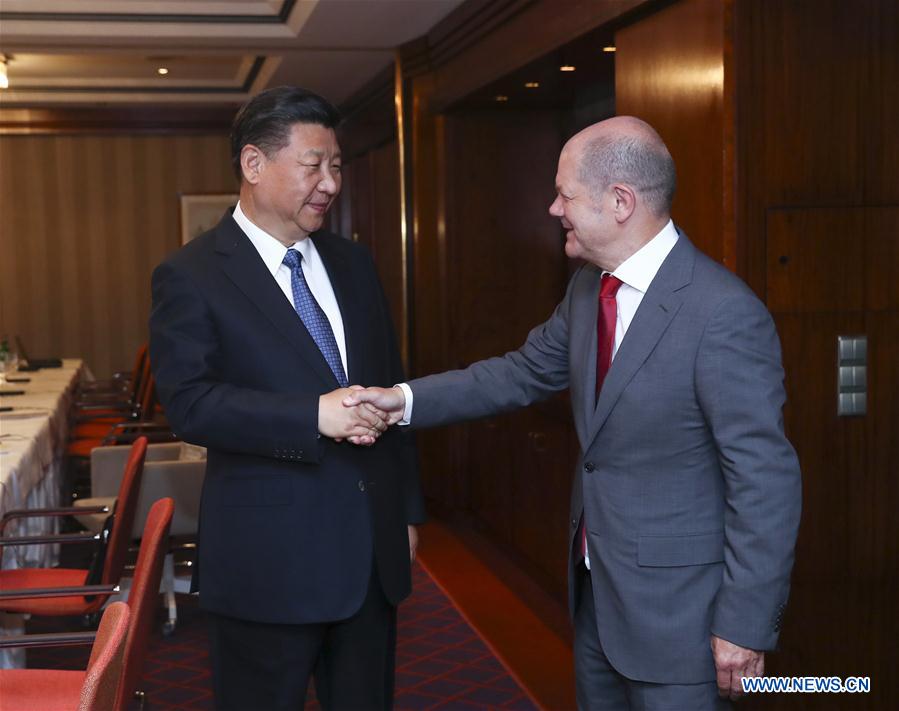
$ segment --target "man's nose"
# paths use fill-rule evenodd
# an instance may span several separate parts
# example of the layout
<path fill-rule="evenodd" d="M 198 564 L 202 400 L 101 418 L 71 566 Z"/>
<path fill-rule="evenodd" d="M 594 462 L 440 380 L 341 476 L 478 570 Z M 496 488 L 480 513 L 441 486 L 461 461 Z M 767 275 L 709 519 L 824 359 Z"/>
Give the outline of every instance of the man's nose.
<path fill-rule="evenodd" d="M 561 204 L 561 197 L 558 195 L 549 207 L 549 214 L 555 217 L 562 217 L 563 211 Z"/>
<path fill-rule="evenodd" d="M 317 187 L 320 191 L 330 195 L 335 195 L 339 190 L 339 177 L 334 175 L 330 171 L 326 171 L 319 183 Z"/>

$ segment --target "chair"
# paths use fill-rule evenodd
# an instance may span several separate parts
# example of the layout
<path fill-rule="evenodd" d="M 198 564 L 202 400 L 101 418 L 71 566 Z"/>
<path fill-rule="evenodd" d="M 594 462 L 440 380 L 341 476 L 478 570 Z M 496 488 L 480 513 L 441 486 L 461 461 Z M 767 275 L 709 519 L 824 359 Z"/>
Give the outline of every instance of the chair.
<path fill-rule="evenodd" d="M 140 420 L 141 411 L 151 374 L 150 366 L 146 345 L 139 350 L 134 372 L 130 378 L 128 391 L 110 392 L 80 391 L 75 404 L 75 424 L 72 431 L 72 438 L 103 436 L 110 426 L 126 420 Z"/>
<path fill-rule="evenodd" d="M 91 408 L 95 404 L 104 405 L 108 404 L 115 408 L 122 403 L 136 403 L 140 401 L 138 395 L 145 364 L 148 356 L 148 344 L 141 345 L 135 355 L 135 359 L 131 372 L 115 372 L 110 379 L 103 381 L 84 381 L 78 385 L 76 397 L 76 408 L 83 406 Z"/>
<path fill-rule="evenodd" d="M 69 459 L 86 461 L 94 447 L 106 445 L 129 443 L 139 436 L 144 436 L 153 441 L 170 441 L 177 439 L 166 422 L 155 420 L 158 404 L 154 379 L 146 363 L 147 372 L 139 406 L 126 417 L 118 417 L 115 422 L 84 423 L 76 426 L 72 437 L 65 451 Z"/>
<path fill-rule="evenodd" d="M 205 459 L 181 459 L 182 443 L 148 445 L 139 499 L 135 518 L 133 536 L 138 538 L 151 505 L 157 498 L 170 497 L 174 500 L 175 508 L 170 532 L 173 539 L 177 537 L 192 544 L 197 532 L 200 500 L 206 464 Z M 95 447 L 91 455 L 91 490 L 94 496 L 74 501 L 75 509 L 83 507 L 93 510 L 99 507 L 112 507 L 115 502 L 114 494 L 120 483 L 123 460 L 129 448 L 122 446 Z M 170 541 L 164 563 L 163 586 L 169 616 L 163 627 L 163 633 L 167 635 L 173 632 L 177 623 L 177 606 L 175 594 L 179 590 L 175 575 L 174 550 L 179 547 Z M 102 530 L 103 514 L 86 513 L 74 516 L 87 530 L 95 532 Z M 181 592 L 186 592 L 190 589 L 185 587 Z"/>
<path fill-rule="evenodd" d="M 113 592 L 122 574 L 131 538 L 147 447 L 147 438 L 139 438 L 131 445 L 114 512 L 110 517 L 111 531 L 107 539 L 102 534 L 63 534 L 48 536 L 2 537 L 3 531 L 8 521 L 33 516 L 55 516 L 85 513 L 84 509 L 75 510 L 71 508 L 9 511 L 0 522 L 0 545 L 22 545 L 95 540 L 106 545 L 102 555 L 97 555 L 91 569 L 39 568 L 28 568 L 0 570 L 0 610 L 15 613 L 56 616 L 92 614 L 98 610 Z M 42 596 L 41 591 L 48 588 L 69 588 L 93 583 L 100 584 L 96 595 Z M 13 593 L 18 593 L 17 599 L 10 599 Z"/>
<path fill-rule="evenodd" d="M 82 711 L 105 711 L 113 708 L 122 692 L 123 671 L 129 623 L 132 616 L 127 605 L 121 602 L 111 604 L 103 614 L 94 642 L 86 671 L 27 669 L 0 669 L 0 711 L 60 711 L 67 709 Z"/>
<path fill-rule="evenodd" d="M 118 711 L 125 711 L 130 700 L 138 695 L 143 706 L 144 693 L 136 690 L 140 680 L 149 643 L 150 630 L 157 607 L 164 559 L 175 506 L 172 498 L 163 498 L 153 504 L 147 516 L 134 576 L 128 597 L 128 603 L 132 613 L 132 622 L 126 646 L 123 679 L 114 709 Z"/>
<path fill-rule="evenodd" d="M 174 511 L 174 502 L 169 497 L 154 502 L 146 518 L 140 549 L 127 602 L 132 616 L 124 649 L 124 659 L 121 680 L 114 696 L 108 698 L 101 704 L 89 707 L 98 711 L 126 711 L 131 699 L 137 696 L 143 705 L 145 694 L 136 690 L 141 676 L 149 642 L 149 632 L 156 611 L 165 550 Z M 25 635 L 17 637 L 0 638 L 0 647 L 24 646 L 29 647 L 77 643 L 80 639 L 82 644 L 91 637 L 89 633 L 79 635 Z M 0 671 L 0 689 L 4 689 L 4 672 Z M 50 709 L 40 698 L 41 704 L 30 708 Z M 108 610 L 123 603 L 116 602 L 109 605 Z M 6 711 L 5 705 L 0 701 L 0 711 Z"/>

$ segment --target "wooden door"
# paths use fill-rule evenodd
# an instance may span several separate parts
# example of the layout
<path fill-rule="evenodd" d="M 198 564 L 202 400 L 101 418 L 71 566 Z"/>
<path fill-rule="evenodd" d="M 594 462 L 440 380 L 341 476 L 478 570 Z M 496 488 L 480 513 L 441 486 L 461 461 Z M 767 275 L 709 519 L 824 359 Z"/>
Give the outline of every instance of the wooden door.
<path fill-rule="evenodd" d="M 767 221 L 767 299 L 782 338 L 788 400 L 784 413 L 787 434 L 799 453 L 803 476 L 803 515 L 796 555 L 792 593 L 781 641 L 781 653 L 771 656 L 769 673 L 779 675 L 871 676 L 872 693 L 863 697 L 846 695 L 803 695 L 801 708 L 895 708 L 899 700 L 894 679 L 898 632 L 897 613 L 899 554 L 899 518 L 894 509 L 899 497 L 899 286 L 899 207 L 861 207 L 853 208 L 790 208 L 769 210 Z M 837 416 L 837 336 L 866 334 L 868 341 L 867 376 L 867 415 Z M 798 708 L 795 698 L 773 697 L 752 702 L 764 708 Z"/>

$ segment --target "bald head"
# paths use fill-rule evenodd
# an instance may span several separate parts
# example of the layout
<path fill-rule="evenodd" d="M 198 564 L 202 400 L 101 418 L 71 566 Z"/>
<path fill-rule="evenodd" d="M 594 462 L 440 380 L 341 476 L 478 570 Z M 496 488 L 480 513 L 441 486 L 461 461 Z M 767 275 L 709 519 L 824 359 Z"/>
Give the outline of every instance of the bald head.
<path fill-rule="evenodd" d="M 667 148 L 658 133 L 647 123 L 635 117 L 627 116 L 617 116 L 589 126 L 570 139 L 564 149 L 578 158 L 578 179 L 596 194 L 603 192 L 613 183 L 622 183 L 630 186 L 642 199 L 650 213 L 657 218 L 664 218 L 669 214 L 676 184 L 675 166 Z"/>

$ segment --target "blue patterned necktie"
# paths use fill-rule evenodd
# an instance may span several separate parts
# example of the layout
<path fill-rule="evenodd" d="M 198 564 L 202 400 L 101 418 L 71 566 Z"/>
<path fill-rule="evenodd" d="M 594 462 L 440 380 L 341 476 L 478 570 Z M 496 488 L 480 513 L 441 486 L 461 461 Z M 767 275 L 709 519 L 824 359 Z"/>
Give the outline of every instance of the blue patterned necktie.
<path fill-rule="evenodd" d="M 347 387 L 348 383 L 334 334 L 327 317 L 308 287 L 301 264 L 302 254 L 295 250 L 289 248 L 282 262 L 291 270 L 291 285 L 295 308 L 307 330 L 321 352 L 341 387 Z"/>

